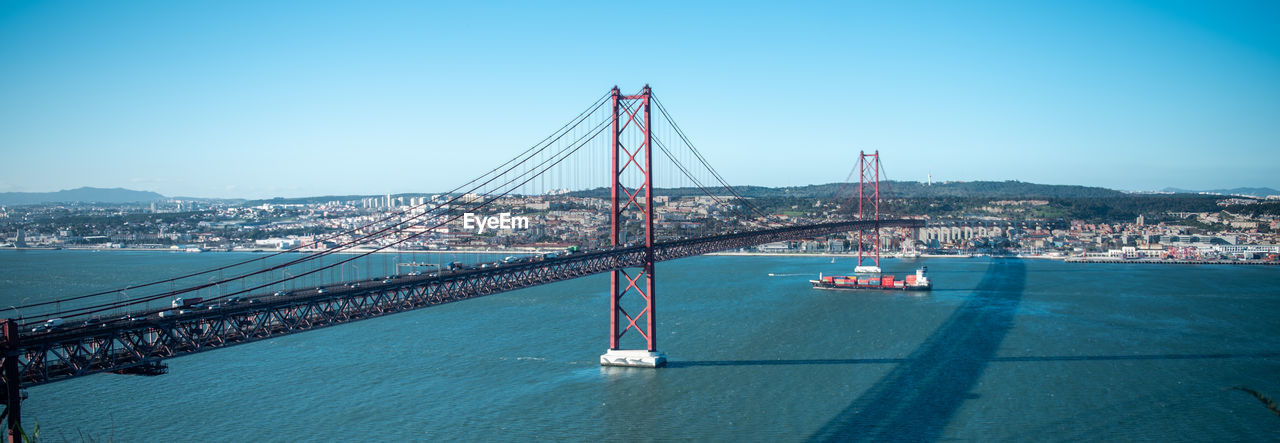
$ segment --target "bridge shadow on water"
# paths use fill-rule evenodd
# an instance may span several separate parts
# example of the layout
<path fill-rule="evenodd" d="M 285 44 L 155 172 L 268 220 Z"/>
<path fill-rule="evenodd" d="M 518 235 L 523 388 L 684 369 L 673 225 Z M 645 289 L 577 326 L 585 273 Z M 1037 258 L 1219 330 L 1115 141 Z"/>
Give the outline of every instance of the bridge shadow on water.
<path fill-rule="evenodd" d="M 931 441 L 937 439 L 956 412 L 966 400 L 972 398 L 970 392 L 996 354 L 1001 343 L 1012 327 L 1025 288 L 1026 268 L 1022 260 L 997 260 L 992 262 L 975 290 L 942 325 L 900 364 L 811 436 L 810 440 L 860 440 Z"/>
<path fill-rule="evenodd" d="M 736 366 L 871 365 L 888 364 L 897 366 L 831 419 L 808 439 L 817 441 L 880 440 L 907 441 L 936 441 L 964 402 L 975 397 L 971 392 L 989 364 L 1030 362 L 1249 359 L 1280 359 L 1280 352 L 1177 354 L 1024 356 L 996 357 L 1001 344 L 1012 327 L 1025 289 L 1026 267 L 1022 260 L 996 260 L 991 263 L 979 284 L 962 304 L 916 349 L 906 358 L 804 359 L 790 360 L 670 361 L 667 366 L 673 368 Z"/>
<path fill-rule="evenodd" d="M 1097 355 L 1061 356 L 1020 356 L 991 358 L 988 362 L 1044 362 L 1067 361 L 1128 361 L 1151 360 L 1191 360 L 1234 359 L 1280 359 L 1280 352 L 1253 353 L 1175 354 Z M 888 364 L 899 364 L 908 362 L 909 358 L 866 358 L 862 359 L 835 359 L 747 360 L 693 361 L 672 361 L 667 364 L 667 368 L 713 367 L 720 366 L 786 366 Z"/>

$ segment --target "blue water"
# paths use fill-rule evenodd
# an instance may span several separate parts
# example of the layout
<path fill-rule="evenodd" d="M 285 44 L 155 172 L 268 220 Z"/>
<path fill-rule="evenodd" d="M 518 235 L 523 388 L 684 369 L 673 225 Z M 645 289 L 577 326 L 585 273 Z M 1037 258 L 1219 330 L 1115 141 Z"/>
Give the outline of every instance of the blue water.
<path fill-rule="evenodd" d="M 445 305 L 169 360 L 170 373 L 159 377 L 97 375 L 30 388 L 22 413 L 28 426 L 38 421 L 46 439 L 139 441 L 206 440 L 304 441 L 343 438 L 386 440 L 807 440 L 811 439 L 1006 440 L 1252 440 L 1280 438 L 1280 419 L 1254 398 L 1230 387 L 1245 386 L 1280 397 L 1280 269 L 1240 266 L 1088 265 L 1048 261 L 974 258 L 884 262 L 885 271 L 902 275 L 928 264 L 936 286 L 932 293 L 852 293 L 809 289 L 807 281 L 818 273 L 847 273 L 853 261 L 825 258 L 712 256 L 665 262 L 657 266 L 660 346 L 672 360 L 666 369 L 600 368 L 598 358 L 608 345 L 607 276 L 601 275 Z M 148 252 L 0 251 L 0 305 L 65 295 L 245 258 L 233 253 L 177 254 Z"/>

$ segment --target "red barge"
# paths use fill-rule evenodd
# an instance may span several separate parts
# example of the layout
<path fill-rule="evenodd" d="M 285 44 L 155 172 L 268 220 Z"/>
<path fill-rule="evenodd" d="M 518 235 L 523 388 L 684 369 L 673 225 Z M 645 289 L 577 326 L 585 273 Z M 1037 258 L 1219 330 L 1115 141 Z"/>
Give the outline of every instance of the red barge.
<path fill-rule="evenodd" d="M 900 281 L 891 275 L 881 276 L 879 267 L 871 266 L 859 266 L 856 270 L 864 272 L 857 272 L 852 276 L 825 276 L 819 275 L 819 280 L 809 280 L 815 289 L 846 290 L 887 290 L 926 291 L 931 290 L 932 286 L 930 281 L 926 275 L 927 267 L 919 268 L 914 275 L 908 275 Z"/>

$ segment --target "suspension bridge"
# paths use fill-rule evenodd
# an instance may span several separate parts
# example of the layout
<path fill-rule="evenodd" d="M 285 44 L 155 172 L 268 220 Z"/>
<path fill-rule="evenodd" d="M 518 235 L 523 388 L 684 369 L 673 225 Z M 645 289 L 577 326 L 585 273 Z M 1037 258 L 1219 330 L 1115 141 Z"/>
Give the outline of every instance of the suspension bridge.
<path fill-rule="evenodd" d="M 2 321 L 4 405 L 11 438 L 19 429 L 24 388 L 99 373 L 158 375 L 166 373 L 165 359 L 472 298 L 602 273 L 610 273 L 608 350 L 601 358 L 601 365 L 659 367 L 667 360 L 658 348 L 655 262 L 763 244 L 858 232 L 858 242 L 871 241 L 870 249 L 879 251 L 881 227 L 924 227 L 924 220 L 892 218 L 880 212 L 880 161 L 878 153 L 859 155 L 857 181 L 831 195 L 833 211 L 805 218 L 769 212 L 728 184 L 697 149 L 647 85 L 636 94 L 623 94 L 616 86 L 559 129 L 506 162 L 432 200 L 394 210 L 282 250 L 225 265 L 128 286 L 11 307 L 25 316 Z M 392 253 L 434 237 L 455 237 L 464 215 L 532 207 L 543 213 L 536 223 L 555 224 L 555 229 L 584 248 L 569 254 L 532 254 L 489 265 L 440 267 L 430 272 L 399 273 L 375 279 L 346 278 L 341 270 L 377 253 Z M 547 225 L 534 233 L 501 228 L 489 235 L 511 237 L 510 244 L 545 240 L 549 234 Z M 537 196 L 564 195 L 559 204 L 578 208 L 579 218 L 554 220 L 552 207 Z"/>

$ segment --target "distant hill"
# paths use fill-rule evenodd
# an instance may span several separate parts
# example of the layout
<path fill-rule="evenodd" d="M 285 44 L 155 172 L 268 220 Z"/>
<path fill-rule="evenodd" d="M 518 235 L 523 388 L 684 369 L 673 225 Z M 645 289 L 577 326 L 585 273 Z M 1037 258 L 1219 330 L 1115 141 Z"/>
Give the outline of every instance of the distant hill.
<path fill-rule="evenodd" d="M 82 187 L 74 189 L 51 192 L 10 192 L 0 193 L 0 205 L 10 206 L 55 203 L 91 202 L 102 203 L 123 203 L 146 202 L 166 199 L 163 195 L 149 191 L 139 191 L 120 188 L 102 188 Z"/>
<path fill-rule="evenodd" d="M 880 184 L 883 198 L 921 198 L 944 197 L 1000 198 L 1096 198 L 1125 196 L 1123 192 L 1104 188 L 1068 185 L 1050 185 L 1011 181 L 984 181 L 936 183 L 931 185 L 913 181 L 887 181 Z M 743 197 L 754 198 L 789 197 L 814 198 L 830 198 L 838 192 L 846 197 L 856 191 L 858 184 L 830 183 L 826 184 L 788 187 L 734 186 Z M 706 194 L 697 188 L 655 189 L 655 195 L 685 196 Z M 599 188 L 594 190 L 575 192 L 574 195 L 604 197 L 609 189 Z M 721 187 L 707 187 L 710 192 L 718 195 L 729 194 Z"/>
<path fill-rule="evenodd" d="M 1226 195 L 1244 195 L 1262 198 L 1272 195 L 1280 195 L 1280 190 L 1264 187 L 1243 187 L 1227 189 L 1219 189 L 1200 191 L 1180 189 L 1171 187 L 1162 189 L 1163 192 L 1188 193 L 1198 193 L 1203 192 Z"/>
<path fill-rule="evenodd" d="M 254 206 L 264 204 L 317 204 L 335 201 L 346 201 L 361 200 L 367 198 L 384 198 L 387 194 L 379 195 L 331 195 L 308 197 L 298 197 L 290 198 L 276 197 L 269 199 L 244 200 L 243 204 L 247 206 Z M 405 198 L 428 197 L 437 194 L 423 193 L 399 193 L 390 195 L 394 198 Z"/>
<path fill-rule="evenodd" d="M 179 196 L 172 196 L 164 198 L 167 200 L 194 201 L 198 202 L 232 204 L 242 204 L 248 200 L 241 198 L 221 198 L 201 197 Z"/>
<path fill-rule="evenodd" d="M 1051 185 L 1012 181 L 988 181 L 946 182 L 929 184 L 913 181 L 881 181 L 882 198 L 924 198 L 947 197 L 1005 199 L 1038 198 L 1099 198 L 1122 197 L 1130 194 L 1106 188 L 1071 185 Z M 41 193 L 13 192 L 0 193 L 0 205 L 7 206 L 69 202 L 128 203 L 166 200 L 166 196 L 150 191 L 139 191 L 120 188 L 104 188 L 83 187 L 75 189 Z M 752 198 L 790 197 L 811 198 L 831 198 L 837 191 L 846 196 L 856 191 L 857 184 L 828 183 L 815 185 L 779 187 L 741 185 L 733 187 L 742 196 Z M 344 201 L 384 197 L 384 195 L 353 195 L 263 199 L 255 200 L 181 198 L 185 200 L 218 200 L 253 205 L 267 203 L 281 204 L 294 203 L 318 203 L 337 200 Z M 1198 191 L 1166 187 L 1162 192 L 1191 193 L 1207 192 L 1228 195 L 1248 195 L 1258 197 L 1280 194 L 1280 190 L 1262 187 L 1243 187 L 1239 188 Z M 656 190 L 655 194 L 673 196 L 706 195 L 700 188 L 663 188 Z M 570 193 L 576 196 L 608 197 L 608 187 Z M 722 187 L 708 186 L 710 192 L 717 195 L 729 194 Z M 400 193 L 393 197 L 415 197 L 432 195 L 417 193 Z"/>
<path fill-rule="evenodd" d="M 983 181 L 935 183 L 931 185 L 913 181 L 897 181 L 887 182 L 888 194 L 892 197 L 924 198 L 933 197 L 1013 198 L 1096 198 L 1124 196 L 1123 192 L 1106 188 L 1072 185 L 1051 185 L 1030 183 L 1010 180 L 1012 181 Z M 881 188 L 883 193 L 887 184 L 882 183 Z"/>

